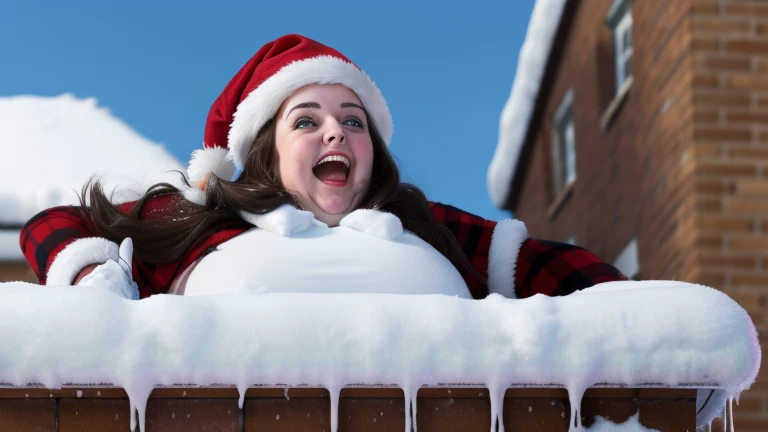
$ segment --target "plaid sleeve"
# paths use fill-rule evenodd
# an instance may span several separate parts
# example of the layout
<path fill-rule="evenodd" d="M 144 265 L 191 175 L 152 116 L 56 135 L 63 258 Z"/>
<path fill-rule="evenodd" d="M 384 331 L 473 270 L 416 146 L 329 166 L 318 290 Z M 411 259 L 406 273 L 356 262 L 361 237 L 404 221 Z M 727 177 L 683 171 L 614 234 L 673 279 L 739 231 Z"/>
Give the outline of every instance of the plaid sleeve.
<path fill-rule="evenodd" d="M 86 211 L 82 207 L 63 206 L 44 210 L 28 221 L 21 230 L 20 239 L 20 246 L 25 257 L 41 284 L 69 285 L 79 270 L 86 265 L 98 263 L 117 255 L 117 244 L 99 236 Z M 167 292 L 168 287 L 180 269 L 181 261 L 162 264 L 152 264 L 133 258 L 133 277 L 139 286 L 141 298 L 157 293 Z M 172 197 L 159 197 L 148 203 L 141 209 L 140 218 L 152 218 L 163 213 Z M 120 204 L 120 210 L 127 213 L 134 209 L 136 202 Z"/>
<path fill-rule="evenodd" d="M 474 269 L 485 281 L 481 281 L 472 275 L 463 271 L 462 275 L 473 297 L 477 299 L 485 298 L 489 293 L 497 293 L 510 298 L 517 298 L 514 282 L 515 265 L 521 244 L 529 237 L 524 224 L 516 220 L 506 220 L 499 222 L 487 220 L 449 205 L 438 203 L 430 203 L 433 214 L 436 220 L 444 225 L 453 233 L 466 256 Z"/>
<path fill-rule="evenodd" d="M 181 264 L 181 260 L 168 263 L 156 264 L 138 260 L 135 257 L 132 261 L 133 271 L 133 278 L 139 288 L 140 298 L 145 298 L 155 294 L 162 294 L 167 293 L 172 283 L 175 279 L 184 269 Z"/>
<path fill-rule="evenodd" d="M 49 268 L 58 254 L 69 245 L 78 240 L 98 236 L 84 211 L 78 207 L 61 206 L 48 209 L 41 212 L 32 218 L 22 227 L 20 235 L 20 246 L 25 257 L 41 284 L 46 284 Z"/>
<path fill-rule="evenodd" d="M 206 234 L 177 260 L 158 264 L 139 261 L 134 258 L 133 263 L 133 277 L 139 287 L 140 297 L 144 298 L 156 294 L 164 294 L 168 292 L 174 280 L 198 259 L 215 249 L 218 245 L 242 233 L 245 229 L 241 227 L 229 227 L 225 226 L 214 232 Z"/>
<path fill-rule="evenodd" d="M 532 239 L 528 239 L 521 246 L 516 266 L 515 277 L 515 285 L 518 298 L 529 297 L 539 293 L 551 296 L 558 296 L 567 295 L 603 282 L 627 280 L 626 276 L 613 266 L 604 262 L 594 254 L 578 246 L 562 243 Z"/>
<path fill-rule="evenodd" d="M 452 206 L 435 202 L 430 202 L 430 207 L 437 222 L 443 224 L 453 233 L 472 266 L 484 280 L 488 278 L 488 266 L 490 245 L 494 227 L 496 223 L 466 212 Z M 487 283 L 466 272 L 461 273 L 473 297 L 479 299 L 486 297 L 488 293 Z"/>

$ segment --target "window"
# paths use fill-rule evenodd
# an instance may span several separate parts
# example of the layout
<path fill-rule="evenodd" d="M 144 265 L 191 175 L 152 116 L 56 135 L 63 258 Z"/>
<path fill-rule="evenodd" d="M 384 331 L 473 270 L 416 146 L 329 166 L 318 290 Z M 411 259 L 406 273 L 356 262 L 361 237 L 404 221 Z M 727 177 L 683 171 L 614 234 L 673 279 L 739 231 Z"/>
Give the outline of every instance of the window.
<path fill-rule="evenodd" d="M 619 254 L 613 264 L 615 267 L 631 280 L 640 280 L 640 272 L 638 256 L 637 238 L 632 238 L 632 239 Z"/>
<path fill-rule="evenodd" d="M 633 40 L 632 36 L 633 22 L 630 0 L 615 0 L 609 12 L 606 22 L 611 29 L 613 36 L 616 81 L 616 92 L 619 93 L 625 84 L 632 75 Z"/>
<path fill-rule="evenodd" d="M 573 91 L 571 88 L 566 94 L 562 102 L 555 115 L 553 129 L 552 151 L 553 159 L 554 188 L 555 196 L 559 196 L 562 192 L 576 180 L 576 173 L 575 138 L 575 130 L 572 106 L 573 106 Z"/>

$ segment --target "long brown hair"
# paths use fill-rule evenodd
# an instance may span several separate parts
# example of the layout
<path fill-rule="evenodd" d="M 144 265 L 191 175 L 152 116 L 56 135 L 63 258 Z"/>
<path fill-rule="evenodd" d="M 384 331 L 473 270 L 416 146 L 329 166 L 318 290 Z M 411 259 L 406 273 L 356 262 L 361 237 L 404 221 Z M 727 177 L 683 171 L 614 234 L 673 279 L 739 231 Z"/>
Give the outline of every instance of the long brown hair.
<path fill-rule="evenodd" d="M 240 210 L 255 214 L 267 213 L 284 204 L 299 206 L 297 201 L 276 178 L 272 169 L 276 154 L 275 141 L 276 122 L 274 117 L 262 127 L 250 150 L 242 174 L 234 181 L 219 178 L 212 174 L 208 178 L 204 205 L 184 199 L 180 189 L 168 183 L 160 183 L 151 187 L 128 214 L 121 211 L 106 195 L 99 181 L 91 181 L 84 186 L 80 199 L 82 207 L 89 213 L 97 231 L 104 237 L 117 243 L 130 236 L 134 243 L 134 256 L 147 262 L 164 263 L 177 260 L 205 234 L 226 226 L 249 228 L 239 215 Z M 425 195 L 416 186 L 400 182 L 400 174 L 395 162 L 372 122 L 368 122 L 373 145 L 373 166 L 369 190 L 360 207 L 391 212 L 400 218 L 404 229 L 411 231 L 444 255 L 459 271 L 469 273 L 482 280 L 461 249 L 455 237 L 448 228 L 434 219 Z M 171 193 L 175 198 L 168 203 L 172 208 L 158 218 L 139 218 L 143 205 L 154 198 Z M 190 186 L 183 174 L 179 173 L 186 186 Z"/>

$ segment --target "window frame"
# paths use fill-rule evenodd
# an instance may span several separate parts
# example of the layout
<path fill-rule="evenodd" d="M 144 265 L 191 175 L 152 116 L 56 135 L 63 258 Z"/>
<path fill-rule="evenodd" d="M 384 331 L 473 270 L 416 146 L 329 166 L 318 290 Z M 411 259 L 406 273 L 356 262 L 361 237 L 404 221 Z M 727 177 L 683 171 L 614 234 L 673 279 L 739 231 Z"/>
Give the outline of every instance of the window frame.
<path fill-rule="evenodd" d="M 573 113 L 574 90 L 571 87 L 564 96 L 554 116 L 552 126 L 552 140 L 553 191 L 556 197 L 560 195 L 571 186 L 575 182 L 577 177 L 576 162 L 576 140 L 575 119 Z M 571 138 L 569 145 L 567 137 Z"/>
<path fill-rule="evenodd" d="M 625 246 L 614 261 L 613 266 L 615 267 L 631 280 L 640 280 L 641 272 L 639 260 L 638 243 L 637 237 L 633 237 Z"/>
<path fill-rule="evenodd" d="M 631 64 L 633 59 L 634 49 L 634 43 L 632 5 L 632 0 L 614 0 L 610 10 L 606 19 L 606 24 L 610 27 L 612 35 L 614 50 L 614 58 L 615 88 L 616 94 L 620 93 L 624 86 L 633 76 Z M 626 34 L 629 36 L 630 46 L 625 49 Z"/>

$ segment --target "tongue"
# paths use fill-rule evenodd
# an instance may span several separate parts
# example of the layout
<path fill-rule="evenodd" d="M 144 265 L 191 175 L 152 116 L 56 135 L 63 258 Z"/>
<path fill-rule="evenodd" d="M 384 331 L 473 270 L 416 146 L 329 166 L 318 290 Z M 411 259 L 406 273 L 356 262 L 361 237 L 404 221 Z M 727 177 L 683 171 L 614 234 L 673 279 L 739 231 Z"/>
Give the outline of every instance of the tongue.
<path fill-rule="evenodd" d="M 347 168 L 345 164 L 341 162 L 327 162 L 320 165 L 313 170 L 317 178 L 322 181 L 332 181 L 336 182 L 345 181 L 347 177 Z"/>

